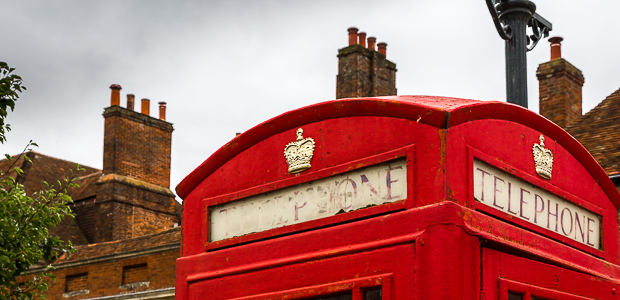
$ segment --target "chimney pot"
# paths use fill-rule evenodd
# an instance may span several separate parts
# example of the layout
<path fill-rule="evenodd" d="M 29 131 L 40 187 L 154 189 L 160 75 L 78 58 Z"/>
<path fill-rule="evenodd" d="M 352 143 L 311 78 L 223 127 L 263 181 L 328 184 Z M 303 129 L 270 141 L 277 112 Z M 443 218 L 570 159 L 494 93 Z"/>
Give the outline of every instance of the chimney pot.
<path fill-rule="evenodd" d="M 349 45 L 358 44 L 358 28 L 354 27 L 350 27 L 349 29 L 348 27 Z"/>
<path fill-rule="evenodd" d="M 365 48 L 366 46 L 366 34 L 367 36 L 366 32 L 359 32 L 358 35 L 359 39 L 359 43 L 361 46 Z"/>
<path fill-rule="evenodd" d="M 383 42 L 377 44 L 378 48 L 378 52 L 384 55 L 386 55 L 386 51 L 387 43 Z"/>
<path fill-rule="evenodd" d="M 159 102 L 159 119 L 165 121 L 166 119 L 166 102 Z"/>
<path fill-rule="evenodd" d="M 141 113 L 143 114 L 150 115 L 150 100 L 145 98 L 144 97 L 141 101 Z"/>
<path fill-rule="evenodd" d="M 127 109 L 134 110 L 134 105 L 135 95 L 133 94 L 127 94 Z"/>
<path fill-rule="evenodd" d="M 120 91 L 122 88 L 120 85 L 116 84 L 112 84 L 110 87 L 111 91 L 111 95 L 110 106 L 115 106 L 113 105 L 120 106 Z"/>
<path fill-rule="evenodd" d="M 551 44 L 551 56 L 550 60 L 558 59 L 561 58 L 561 43 L 564 39 L 561 37 L 552 37 L 548 39 Z"/>
<path fill-rule="evenodd" d="M 367 38 L 368 44 L 368 49 L 370 50 L 375 51 L 376 41 L 376 37 L 369 37 Z"/>

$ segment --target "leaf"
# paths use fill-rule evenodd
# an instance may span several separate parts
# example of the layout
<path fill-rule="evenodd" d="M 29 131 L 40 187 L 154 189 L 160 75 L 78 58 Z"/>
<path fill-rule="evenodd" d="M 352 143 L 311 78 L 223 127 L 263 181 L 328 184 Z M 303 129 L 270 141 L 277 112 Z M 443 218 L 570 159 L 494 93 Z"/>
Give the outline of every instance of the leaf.
<path fill-rule="evenodd" d="M 59 186 L 60 193 L 48 185 L 46 189 L 32 193 L 32 197 L 25 193 L 23 185 L 16 182 L 12 176 L 6 176 L 0 180 L 3 186 L 0 190 L 0 267 L 0 299 L 8 291 L 15 292 L 13 299 L 43 299 L 50 286 L 49 282 L 54 280 L 55 276 L 48 272 L 51 267 L 31 280 L 18 284 L 15 279 L 23 274 L 42 259 L 50 261 L 56 258 L 59 253 L 71 253 L 75 251 L 71 243 L 65 242 L 49 233 L 67 216 L 74 217 L 68 204 L 72 202 L 71 197 L 65 194 L 64 187 Z M 13 169 L 19 174 L 24 171 L 17 167 Z M 73 177 L 69 177 L 70 184 Z"/>

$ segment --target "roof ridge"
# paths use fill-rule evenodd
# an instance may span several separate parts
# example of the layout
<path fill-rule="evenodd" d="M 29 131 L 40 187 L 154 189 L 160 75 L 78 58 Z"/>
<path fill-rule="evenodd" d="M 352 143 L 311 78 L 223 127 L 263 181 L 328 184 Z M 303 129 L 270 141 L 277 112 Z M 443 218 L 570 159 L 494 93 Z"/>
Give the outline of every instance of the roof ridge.
<path fill-rule="evenodd" d="M 611 101 L 616 100 L 616 97 L 619 101 L 620 99 L 620 88 L 618 88 L 618 89 L 610 94 L 598 104 L 596 106 L 586 113 L 580 116 L 575 120 L 568 126 L 566 127 L 566 131 L 570 132 L 570 130 L 580 125 L 581 122 L 586 119 L 591 115 L 596 113 Z"/>
<path fill-rule="evenodd" d="M 85 179 L 98 175 L 102 175 L 102 171 L 100 170 L 96 172 L 95 172 L 82 176 L 77 177 L 73 180 L 81 180 Z"/>
<path fill-rule="evenodd" d="M 101 169 L 78 163 L 73 161 L 70 161 L 65 159 L 59 158 L 52 156 L 40 153 L 40 152 L 33 151 L 31 150 L 32 151 L 28 151 L 25 153 L 31 152 L 36 154 L 37 155 L 45 156 L 46 157 L 56 160 L 74 164 L 78 164 L 82 167 L 87 167 L 95 170 L 102 171 Z"/>
<path fill-rule="evenodd" d="M 604 99 L 596 106 L 583 116 L 590 114 L 590 112 L 591 112 L 600 107 L 608 101 L 614 100 L 616 93 L 619 97 L 620 95 L 620 88 L 618 88 L 618 89 L 610 94 Z"/>

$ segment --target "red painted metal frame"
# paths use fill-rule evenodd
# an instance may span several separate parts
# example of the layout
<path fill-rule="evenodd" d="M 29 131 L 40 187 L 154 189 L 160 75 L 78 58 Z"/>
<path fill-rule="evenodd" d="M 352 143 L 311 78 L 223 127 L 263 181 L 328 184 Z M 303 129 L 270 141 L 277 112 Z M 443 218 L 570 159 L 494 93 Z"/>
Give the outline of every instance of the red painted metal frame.
<path fill-rule="evenodd" d="M 297 299 L 321 297 L 343 294 L 348 292 L 352 294 L 352 300 L 363 300 L 363 295 L 364 291 L 377 287 L 382 288 L 382 300 L 391 300 L 391 286 L 392 274 L 378 275 L 341 281 L 337 282 L 320 285 L 275 292 L 258 295 L 236 298 L 232 300 L 261 300 L 284 299 Z"/>
<path fill-rule="evenodd" d="M 415 145 L 405 147 L 362 159 L 300 175 L 233 193 L 209 198 L 203 200 L 203 235 L 202 240 L 206 251 L 227 247 L 231 245 L 250 242 L 289 234 L 314 228 L 318 228 L 368 217 L 414 206 L 415 184 Z M 337 215 L 260 232 L 247 234 L 242 236 L 213 242 L 209 240 L 209 211 L 211 207 L 224 203 L 300 184 L 368 167 L 377 164 L 396 160 L 400 158 L 405 158 L 407 162 L 407 177 L 412 179 L 407 183 L 407 199 Z"/>
<path fill-rule="evenodd" d="M 532 296 L 539 297 L 543 297 L 549 299 L 578 300 L 595 300 L 592 298 L 579 296 L 555 290 L 547 288 L 543 288 L 533 285 L 525 284 L 501 278 L 499 278 L 499 288 L 500 292 L 499 299 L 502 300 L 509 300 L 509 292 L 517 293 L 523 295 L 523 300 L 531 300 Z"/>
<path fill-rule="evenodd" d="M 405 274 L 407 269 L 413 268 L 415 236 L 402 236 L 397 238 L 375 243 L 366 243 L 350 249 L 341 248 L 290 257 L 283 259 L 268 259 L 264 260 L 253 258 L 255 262 L 226 269 L 215 267 L 213 271 L 186 278 L 186 286 L 178 286 L 177 299 L 195 299 L 199 296 L 211 299 L 233 299 L 246 297 L 252 299 L 265 299 L 296 298 L 313 292 L 319 295 L 327 293 L 338 294 L 347 290 L 357 294 L 358 290 L 381 285 L 385 295 L 391 295 L 393 289 L 410 294 L 413 287 L 407 285 L 409 275 Z M 233 251 L 224 260 L 229 259 L 229 261 L 251 259 L 254 253 Z M 396 287 L 382 279 L 393 271 L 400 274 Z M 184 269 L 189 265 L 179 265 L 180 269 Z M 212 256 L 211 261 L 221 259 Z M 364 260 L 366 265 L 356 263 Z M 285 253 L 292 249 L 282 249 Z M 206 261 L 205 265 L 214 266 Z M 386 256 L 394 259 L 385 260 Z M 262 256 L 259 250 L 258 256 Z"/>
<path fill-rule="evenodd" d="M 483 300 L 499 299 L 507 300 L 509 291 L 518 294 L 525 295 L 524 299 L 534 296 L 539 298 L 576 300 L 587 299 L 617 299 L 617 292 L 620 285 L 620 281 L 603 279 L 591 275 L 573 271 L 547 264 L 489 249 L 483 249 Z"/>

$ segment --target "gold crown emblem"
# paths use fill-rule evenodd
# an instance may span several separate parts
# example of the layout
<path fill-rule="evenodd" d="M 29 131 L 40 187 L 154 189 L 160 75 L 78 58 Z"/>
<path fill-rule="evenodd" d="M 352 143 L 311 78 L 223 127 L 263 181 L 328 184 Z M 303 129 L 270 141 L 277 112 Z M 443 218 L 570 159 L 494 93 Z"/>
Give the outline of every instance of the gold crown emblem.
<path fill-rule="evenodd" d="M 315 141 L 311 138 L 303 138 L 303 129 L 299 128 L 296 133 L 297 135 L 297 140 L 286 145 L 284 151 L 284 155 L 286 159 L 287 163 L 289 167 L 288 172 L 291 174 L 299 173 L 308 169 L 312 166 L 310 163 L 313 156 L 313 152 L 315 147 Z"/>
<path fill-rule="evenodd" d="M 544 139 L 543 135 L 539 136 L 540 144 L 533 144 L 533 156 L 536 167 L 536 171 L 538 175 L 546 179 L 551 179 L 551 176 L 553 164 L 553 154 L 549 149 L 545 149 L 544 143 Z"/>

